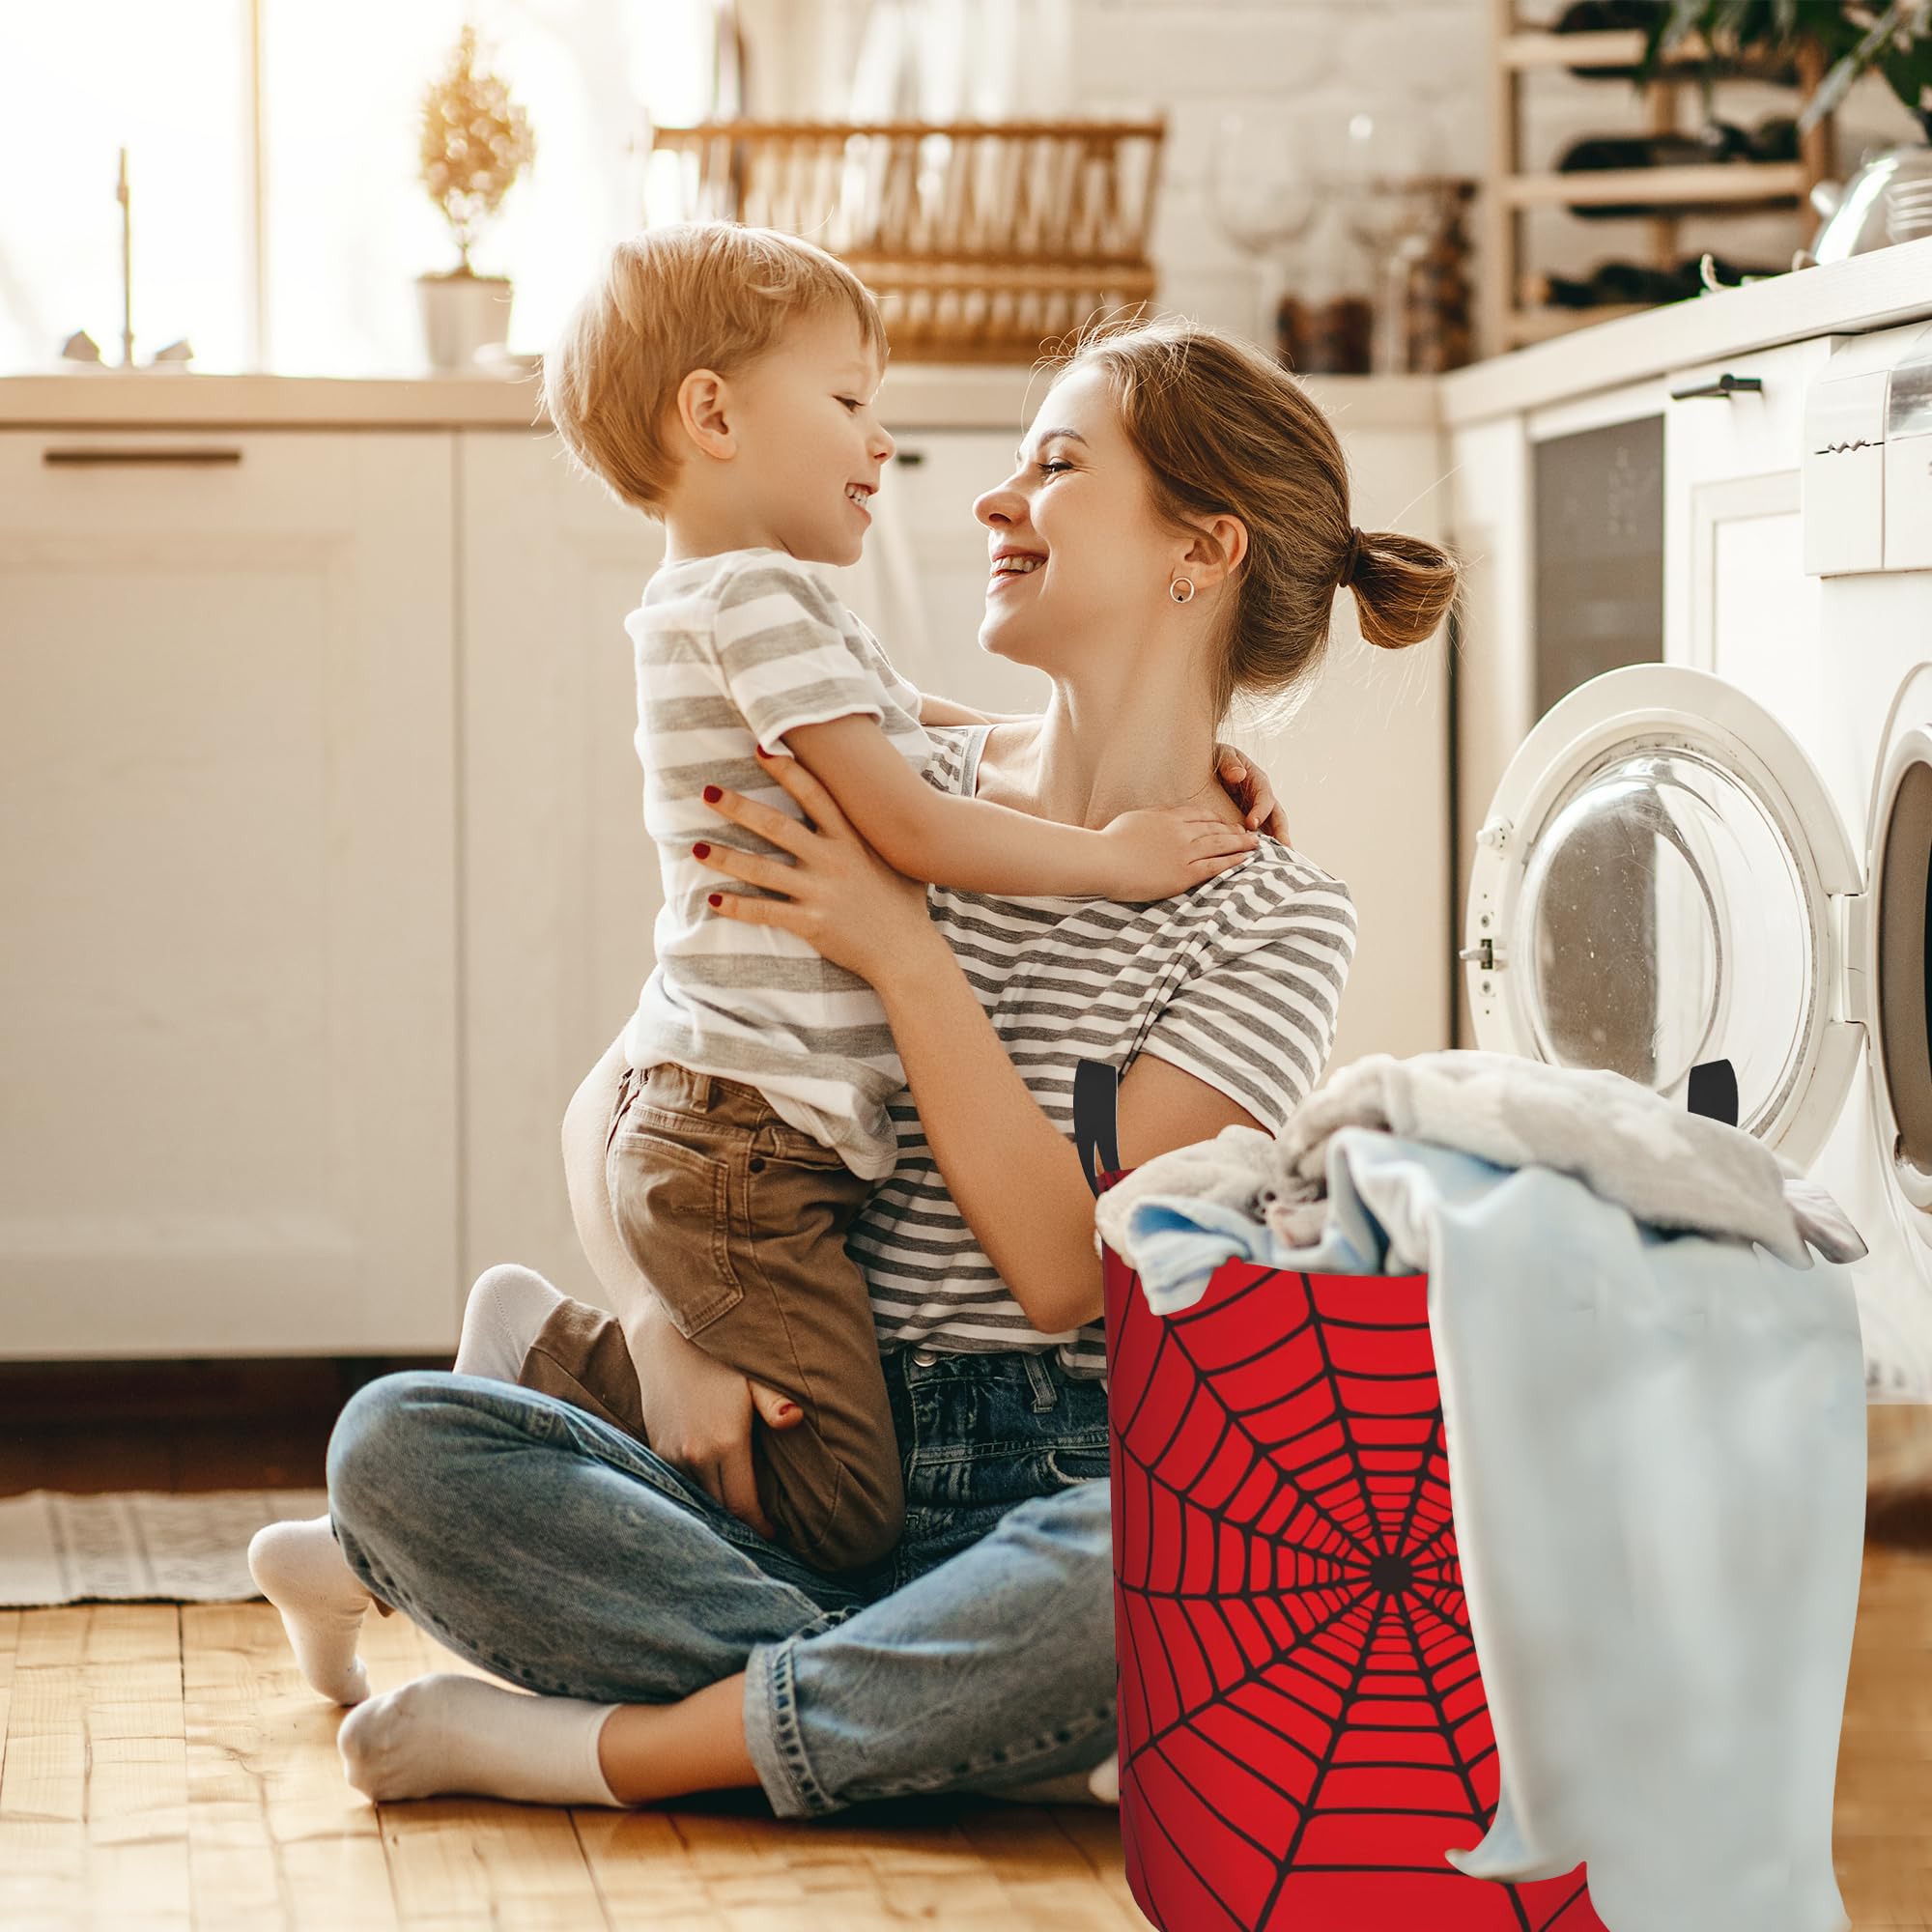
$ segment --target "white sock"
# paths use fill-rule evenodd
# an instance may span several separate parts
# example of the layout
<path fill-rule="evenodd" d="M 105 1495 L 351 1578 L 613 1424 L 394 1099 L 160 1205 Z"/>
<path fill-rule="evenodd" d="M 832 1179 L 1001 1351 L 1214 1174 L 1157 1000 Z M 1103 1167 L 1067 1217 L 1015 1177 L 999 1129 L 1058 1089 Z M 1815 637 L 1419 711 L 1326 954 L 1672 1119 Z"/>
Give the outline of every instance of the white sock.
<path fill-rule="evenodd" d="M 515 1383 L 530 1344 L 554 1308 L 566 1298 L 541 1275 L 520 1264 L 506 1264 L 488 1268 L 474 1283 L 468 1297 L 453 1372 Z"/>
<path fill-rule="evenodd" d="M 344 1720 L 337 1737 L 348 1783 L 377 1803 L 458 1793 L 548 1804 L 619 1806 L 601 1772 L 598 1751 L 600 1732 L 614 1705 L 518 1692 L 463 1674 L 440 1673 L 417 1679 L 361 1705 Z"/>
<path fill-rule="evenodd" d="M 250 1542 L 246 1558 L 256 1584 L 280 1612 L 302 1677 L 319 1694 L 340 1704 L 357 1704 L 370 1694 L 366 1673 L 355 1653 L 361 1623 L 372 1598 L 347 1566 L 326 1515 L 316 1519 L 273 1523 L 260 1530 Z"/>
<path fill-rule="evenodd" d="M 1093 1771 L 1088 1779 L 1088 1787 L 1095 1801 L 1102 1804 L 1116 1806 L 1120 1804 L 1120 1768 L 1118 1751 L 1110 1756 Z"/>

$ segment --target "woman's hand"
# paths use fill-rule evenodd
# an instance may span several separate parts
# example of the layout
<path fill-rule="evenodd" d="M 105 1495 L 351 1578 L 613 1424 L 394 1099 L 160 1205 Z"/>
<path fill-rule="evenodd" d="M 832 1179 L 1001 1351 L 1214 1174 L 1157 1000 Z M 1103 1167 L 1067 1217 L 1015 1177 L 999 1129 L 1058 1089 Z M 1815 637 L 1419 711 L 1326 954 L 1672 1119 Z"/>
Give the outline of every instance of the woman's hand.
<path fill-rule="evenodd" d="M 1292 842 L 1288 823 L 1266 774 L 1232 745 L 1217 745 L 1217 779 L 1243 812 L 1242 825 L 1250 829 L 1260 829 L 1284 843 Z"/>
<path fill-rule="evenodd" d="M 629 1336 L 651 1449 L 696 1483 L 715 1502 L 771 1541 L 777 1532 L 760 1505 L 751 1447 L 753 1417 L 780 1431 L 797 1426 L 803 1418 L 797 1404 L 719 1362 L 681 1335 L 660 1307 L 631 1327 Z"/>
<path fill-rule="evenodd" d="M 719 815 L 767 839 L 789 857 L 755 856 L 726 846 L 699 843 L 693 855 L 711 869 L 781 897 L 722 892 L 710 895 L 713 916 L 783 928 L 798 935 L 821 955 L 876 984 L 892 969 L 945 944 L 927 918 L 924 884 L 899 873 L 878 857 L 846 819 L 827 789 L 792 756 L 757 753 L 766 769 L 803 810 L 807 822 L 733 792 L 706 786 L 704 800 Z"/>

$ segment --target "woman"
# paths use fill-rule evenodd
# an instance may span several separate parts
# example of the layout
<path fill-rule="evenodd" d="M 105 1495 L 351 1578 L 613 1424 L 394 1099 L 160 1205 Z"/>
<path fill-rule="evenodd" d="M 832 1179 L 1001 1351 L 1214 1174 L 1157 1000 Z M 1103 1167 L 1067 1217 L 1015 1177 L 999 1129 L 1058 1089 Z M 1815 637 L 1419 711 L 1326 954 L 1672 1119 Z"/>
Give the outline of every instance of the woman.
<path fill-rule="evenodd" d="M 395 1375 L 359 1391 L 340 1419 L 328 1455 L 331 1514 L 343 1555 L 365 1586 L 486 1669 L 545 1695 L 531 1700 L 466 1677 L 427 1678 L 354 1711 L 340 1734 L 351 1781 L 379 1800 L 466 1790 L 545 1802 L 639 1804 L 693 1790 L 759 1784 L 782 1816 L 915 1791 L 1009 1790 L 1089 1771 L 1113 1751 L 1115 1681 L 1100 1273 L 1089 1192 L 1069 1137 L 1071 1071 L 1083 1055 L 1122 1066 L 1120 1142 L 1129 1165 L 1240 1122 L 1275 1131 L 1322 1072 L 1354 935 L 1347 890 L 1278 840 L 1186 895 L 1148 906 L 928 892 L 879 862 L 794 760 L 773 767 L 806 823 L 726 793 L 720 814 L 778 843 L 790 865 L 714 846 L 712 867 L 771 895 L 721 894 L 716 916 L 782 924 L 873 984 L 885 1003 L 909 1086 L 895 1108 L 901 1156 L 849 1237 L 867 1274 L 906 1473 L 907 1528 L 898 1551 L 871 1576 L 828 1579 L 761 1537 L 749 1445 L 757 1392 L 675 1334 L 616 1244 L 600 1190 L 615 1065 L 610 1056 L 573 1106 L 566 1153 L 587 1252 L 624 1311 L 638 1386 L 615 1388 L 613 1328 L 589 1334 L 540 1283 L 523 1313 L 524 1375 L 582 1401 L 451 1375 Z M 1337 585 L 1353 585 L 1365 638 L 1392 649 L 1430 636 L 1455 596 L 1456 563 L 1431 543 L 1352 528 L 1341 448 L 1299 384 L 1259 355 L 1199 329 L 1164 323 L 1094 338 L 1062 368 L 1009 477 L 975 504 L 992 552 L 982 646 L 1048 673 L 1053 695 L 1043 717 L 942 730 L 932 777 L 964 793 L 1090 827 L 1132 808 L 1218 800 L 1214 745 L 1231 699 L 1293 693 L 1320 665 Z M 653 1449 L 598 1416 L 636 1401 Z"/>

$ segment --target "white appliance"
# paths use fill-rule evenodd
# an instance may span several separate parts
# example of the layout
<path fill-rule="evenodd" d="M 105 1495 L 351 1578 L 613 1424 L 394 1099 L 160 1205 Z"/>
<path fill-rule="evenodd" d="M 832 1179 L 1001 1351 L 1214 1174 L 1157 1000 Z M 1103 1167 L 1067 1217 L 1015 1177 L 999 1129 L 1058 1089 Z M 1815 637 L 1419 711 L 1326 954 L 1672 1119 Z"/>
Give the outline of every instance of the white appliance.
<path fill-rule="evenodd" d="M 1784 627 L 1763 625 L 1761 671 L 1745 657 L 1735 682 L 1684 664 L 1635 666 L 1598 676 L 1554 705 L 1509 765 L 1476 839 L 1463 950 L 1477 1044 L 1572 1065 L 1611 1066 L 1672 1097 L 1685 1097 L 1692 1065 L 1728 1059 L 1737 1074 L 1740 1123 L 1819 1179 L 1850 1212 L 1872 1250 L 1855 1268 L 1873 1395 L 1932 1401 L 1932 326 L 1920 324 L 1839 343 L 1805 395 L 1801 514 L 1804 576 L 1821 580 Z"/>

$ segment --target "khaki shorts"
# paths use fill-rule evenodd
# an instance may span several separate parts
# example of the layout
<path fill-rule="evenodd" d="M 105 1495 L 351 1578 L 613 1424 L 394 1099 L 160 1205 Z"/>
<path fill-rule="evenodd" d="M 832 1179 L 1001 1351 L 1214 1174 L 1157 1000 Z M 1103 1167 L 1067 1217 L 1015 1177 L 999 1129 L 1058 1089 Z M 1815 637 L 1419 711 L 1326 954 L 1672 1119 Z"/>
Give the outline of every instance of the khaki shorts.
<path fill-rule="evenodd" d="M 844 1250 L 845 1234 L 871 1189 L 830 1150 L 781 1121 L 755 1088 L 664 1063 L 623 1074 L 607 1141 L 606 1179 L 619 1236 L 681 1334 L 719 1361 L 796 1401 L 804 1419 L 788 1431 L 753 1428 L 753 1448 L 761 1503 L 785 1545 L 816 1567 L 834 1572 L 871 1563 L 896 1545 L 904 1520 L 901 1469 L 865 1277 Z M 646 1441 L 635 1370 L 621 1325 L 605 1312 L 566 1300 L 536 1336 L 520 1376 L 523 1384 L 564 1399 Z"/>

